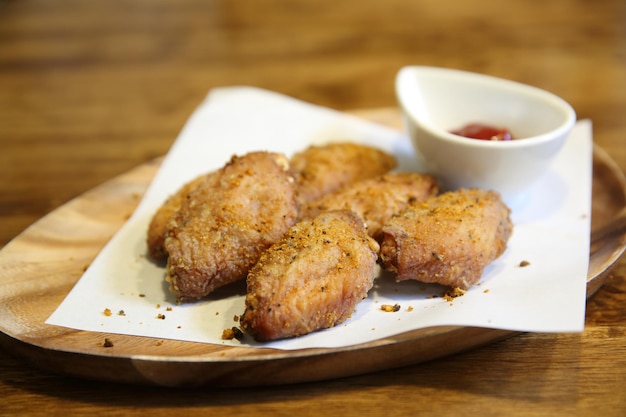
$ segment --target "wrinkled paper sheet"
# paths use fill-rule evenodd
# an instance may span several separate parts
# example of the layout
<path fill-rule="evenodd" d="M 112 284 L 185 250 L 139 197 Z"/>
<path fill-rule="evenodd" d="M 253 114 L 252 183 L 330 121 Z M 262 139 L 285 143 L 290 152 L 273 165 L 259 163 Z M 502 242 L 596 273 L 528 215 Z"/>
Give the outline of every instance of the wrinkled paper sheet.
<path fill-rule="evenodd" d="M 420 170 L 410 142 L 405 133 L 275 93 L 250 87 L 232 87 L 213 90 L 192 115 L 169 152 L 135 212 L 104 248 L 46 323 L 82 330 L 238 346 L 296 349 L 318 347 L 339 347 L 368 342 L 415 329 L 443 325 L 471 326 L 533 332 L 578 332 L 584 329 L 586 279 L 589 257 L 589 240 L 591 209 L 592 145 L 591 121 L 578 122 L 548 173 L 513 209 L 514 232 L 505 253 L 486 268 L 480 282 L 465 294 L 450 301 L 443 298 L 444 288 L 413 282 L 398 283 L 382 272 L 367 299 L 360 303 L 350 319 L 336 327 L 293 339 L 259 344 L 247 337 L 242 341 L 221 339 L 223 330 L 238 325 L 235 318 L 244 312 L 245 281 L 220 289 L 205 300 L 189 304 L 177 305 L 164 280 L 164 265 L 154 263 L 146 255 L 146 230 L 152 215 L 168 196 L 185 182 L 204 172 L 220 168 L 232 155 L 257 150 L 278 151 L 290 155 L 310 145 L 336 140 L 348 140 L 376 146 L 397 156 L 400 170 Z M 382 304 L 399 304 L 398 312 L 382 312 Z M 110 317 L 104 314 L 105 309 L 112 311 Z M 521 261 L 526 261 L 530 264 L 521 268 Z"/>

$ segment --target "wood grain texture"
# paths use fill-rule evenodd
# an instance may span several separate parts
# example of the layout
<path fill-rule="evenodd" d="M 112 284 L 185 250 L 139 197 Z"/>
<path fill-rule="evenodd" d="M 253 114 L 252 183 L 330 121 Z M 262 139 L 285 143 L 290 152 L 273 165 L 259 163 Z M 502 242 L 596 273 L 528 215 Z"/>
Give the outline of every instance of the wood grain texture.
<path fill-rule="evenodd" d="M 400 66 L 419 64 L 444 66 L 496 75 L 545 88 L 569 100 L 580 116 L 594 122 L 594 141 L 612 157 L 618 169 L 625 170 L 626 46 L 624 34 L 625 3 L 621 0 L 600 1 L 554 0 L 549 2 L 396 0 L 295 1 L 291 0 L 136 0 L 87 1 L 0 0 L 0 245 L 4 245 L 37 220 L 82 193 L 165 154 L 188 116 L 212 87 L 242 84 L 263 87 L 335 109 L 394 107 L 393 79 Z M 0 352 L 0 397 L 4 401 L 0 415 L 224 415 L 318 415 L 320 411 L 345 415 L 401 415 L 624 416 L 626 408 L 626 362 L 626 262 L 619 261 L 608 280 L 588 302 L 585 333 L 570 335 L 522 334 L 485 347 L 424 364 L 325 382 L 266 388 L 222 390 L 193 389 L 173 390 L 84 381 L 48 373 L 14 358 L 5 351 Z M 57 269 L 47 279 L 66 273 Z M 609 220 L 595 217 L 594 223 Z"/>

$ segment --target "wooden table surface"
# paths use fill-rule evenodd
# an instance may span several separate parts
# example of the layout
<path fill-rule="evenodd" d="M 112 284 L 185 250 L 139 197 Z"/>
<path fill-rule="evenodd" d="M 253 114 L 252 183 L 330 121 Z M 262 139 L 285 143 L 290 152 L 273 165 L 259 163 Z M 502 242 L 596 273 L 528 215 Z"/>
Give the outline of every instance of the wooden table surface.
<path fill-rule="evenodd" d="M 0 1 L 0 248 L 39 218 L 91 188 L 167 152 L 187 118 L 212 87 L 251 84 L 342 111 L 395 106 L 394 77 L 400 66 L 416 64 L 451 67 L 509 78 L 550 90 L 568 100 L 581 118 L 593 119 L 595 142 L 626 170 L 626 4 L 623 0 L 584 1 L 414 0 L 214 0 Z M 98 383 L 50 374 L 26 365 L 0 349 L 0 415 L 222 415 L 239 416 L 340 414 L 344 416 L 369 415 L 537 415 L 626 416 L 626 261 L 620 262 L 605 286 L 588 301 L 585 331 L 581 334 L 524 334 L 462 354 L 416 366 L 320 383 L 253 389 L 167 389 Z"/>

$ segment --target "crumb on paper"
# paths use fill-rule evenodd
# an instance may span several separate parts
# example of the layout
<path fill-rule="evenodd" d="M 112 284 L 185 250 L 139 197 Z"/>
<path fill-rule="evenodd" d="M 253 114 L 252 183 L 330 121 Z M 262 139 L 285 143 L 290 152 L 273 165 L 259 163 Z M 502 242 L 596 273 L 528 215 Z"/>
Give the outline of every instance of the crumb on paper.
<path fill-rule="evenodd" d="M 113 347 L 114 345 L 110 338 L 105 338 L 104 342 L 102 346 L 106 348 Z"/>
<path fill-rule="evenodd" d="M 234 315 L 233 320 L 235 322 L 239 322 L 240 318 L 238 315 Z"/>
<path fill-rule="evenodd" d="M 525 267 L 530 265 L 530 262 L 526 260 L 523 260 L 519 263 L 519 267 Z"/>
<path fill-rule="evenodd" d="M 455 298 L 462 296 L 466 293 L 466 290 L 456 287 L 446 292 L 443 297 L 446 301 L 450 302 Z"/>
<path fill-rule="evenodd" d="M 407 311 L 410 312 L 414 310 L 413 306 L 408 306 Z"/>
<path fill-rule="evenodd" d="M 157 316 L 157 318 L 161 320 L 165 320 L 166 316 L 163 314 L 159 313 Z"/>
<path fill-rule="evenodd" d="M 124 310 L 119 310 L 117 314 L 119 315 L 117 316 L 126 316 L 126 312 L 125 314 Z"/>
<path fill-rule="evenodd" d="M 400 306 L 399 304 L 389 305 L 391 304 L 384 304 L 382 305 L 381 306 L 381 310 L 387 312 L 395 312 L 399 311 L 401 307 Z"/>
<path fill-rule="evenodd" d="M 146 295 L 142 293 L 141 294 L 140 292 L 139 297 L 144 298 Z"/>
<path fill-rule="evenodd" d="M 490 290 L 488 289 L 486 289 L 482 292 L 486 294 L 487 292 L 488 294 Z"/>
<path fill-rule="evenodd" d="M 110 309 L 109 308 L 105 308 L 103 312 L 104 315 L 108 317 L 112 315 L 112 313 Z"/>
<path fill-rule="evenodd" d="M 173 310 L 172 307 L 168 306 L 166 309 L 166 311 L 172 311 Z"/>
<path fill-rule="evenodd" d="M 244 335 L 242 331 L 237 327 L 233 327 L 228 329 L 224 329 L 221 336 L 222 340 L 230 340 L 235 339 L 240 341 L 243 339 Z"/>

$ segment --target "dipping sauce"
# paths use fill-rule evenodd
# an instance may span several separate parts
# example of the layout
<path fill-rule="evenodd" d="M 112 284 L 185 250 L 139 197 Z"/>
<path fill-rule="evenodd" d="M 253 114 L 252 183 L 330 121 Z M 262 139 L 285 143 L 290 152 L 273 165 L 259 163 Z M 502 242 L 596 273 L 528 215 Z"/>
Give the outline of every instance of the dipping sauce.
<path fill-rule="evenodd" d="M 465 126 L 460 129 L 451 131 L 451 133 L 464 137 L 483 140 L 506 141 L 514 139 L 509 129 L 490 126 L 476 123 L 472 123 Z"/>

